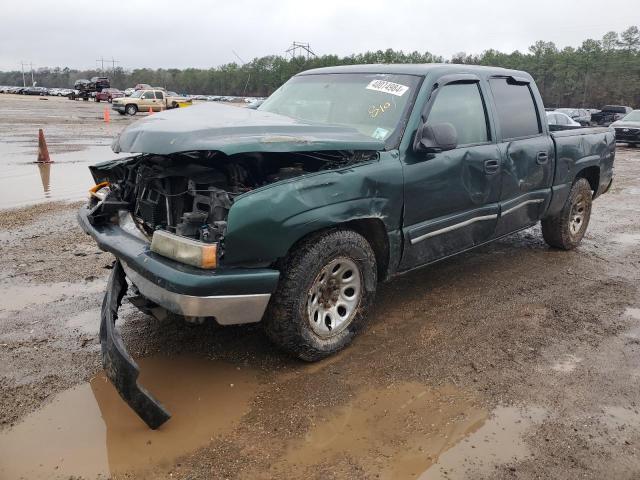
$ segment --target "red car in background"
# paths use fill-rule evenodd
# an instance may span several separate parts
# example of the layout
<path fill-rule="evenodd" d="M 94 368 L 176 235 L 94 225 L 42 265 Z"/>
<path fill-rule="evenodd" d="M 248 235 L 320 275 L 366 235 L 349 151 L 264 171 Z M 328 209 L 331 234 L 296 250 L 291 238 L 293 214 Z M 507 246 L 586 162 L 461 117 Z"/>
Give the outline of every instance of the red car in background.
<path fill-rule="evenodd" d="M 114 98 L 119 98 L 125 96 L 124 92 L 120 91 L 119 89 L 113 88 L 107 88 L 95 93 L 95 102 L 106 101 L 111 103 Z"/>

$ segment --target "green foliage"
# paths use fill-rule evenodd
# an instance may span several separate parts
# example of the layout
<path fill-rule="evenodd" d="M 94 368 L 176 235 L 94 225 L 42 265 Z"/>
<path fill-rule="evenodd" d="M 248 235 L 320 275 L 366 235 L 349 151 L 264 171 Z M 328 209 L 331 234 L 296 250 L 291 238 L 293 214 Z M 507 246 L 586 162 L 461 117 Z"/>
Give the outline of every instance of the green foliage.
<path fill-rule="evenodd" d="M 586 39 L 579 48 L 567 47 L 561 50 L 552 42 L 538 41 L 525 52 L 504 53 L 491 49 L 477 55 L 469 55 L 461 51 L 446 62 L 498 66 L 528 71 L 535 78 L 546 105 L 554 107 L 565 106 L 599 107 L 605 104 L 621 104 L 640 107 L 640 30 L 635 25 L 620 33 L 609 32 L 600 40 Z M 124 89 L 139 83 L 145 83 L 184 93 L 243 96 L 267 96 L 293 75 L 307 69 L 338 65 L 388 63 L 422 63 L 445 62 L 445 58 L 429 53 L 396 51 L 387 49 L 341 57 L 330 55 L 309 58 L 303 57 L 287 58 L 275 55 L 257 58 L 244 65 L 232 63 L 209 69 L 135 69 L 130 71 L 119 68 L 107 73 L 115 87 Z M 39 85 L 49 87 L 71 87 L 77 79 L 100 75 L 96 70 L 79 71 L 66 68 L 40 68 L 35 75 Z M 22 85 L 22 75 L 20 71 L 0 72 L 0 85 Z"/>

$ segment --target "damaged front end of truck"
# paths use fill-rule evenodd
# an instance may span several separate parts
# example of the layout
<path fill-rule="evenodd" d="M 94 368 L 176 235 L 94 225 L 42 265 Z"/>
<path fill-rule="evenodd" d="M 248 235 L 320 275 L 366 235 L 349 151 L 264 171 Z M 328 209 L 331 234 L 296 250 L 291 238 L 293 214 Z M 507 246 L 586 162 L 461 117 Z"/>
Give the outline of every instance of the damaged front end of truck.
<path fill-rule="evenodd" d="M 156 317 L 173 313 L 195 323 L 210 318 L 223 325 L 259 322 L 278 283 L 277 260 L 288 247 L 307 231 L 357 216 L 359 210 L 376 211 L 384 217 L 386 201 L 375 201 L 376 182 L 365 175 L 344 175 L 358 166 L 378 162 L 384 143 L 347 128 L 304 124 L 283 116 L 235 107 L 208 105 L 155 115 L 128 127 L 113 143 L 114 152 L 130 152 L 132 156 L 89 167 L 97 186 L 91 189 L 89 203 L 78 212 L 79 222 L 103 250 L 113 253 L 116 258 L 102 306 L 100 333 L 103 367 L 121 396 L 152 430 L 159 427 L 171 416 L 153 396 L 137 383 L 139 368 L 128 353 L 115 324 L 121 302 L 128 290 L 133 304 Z M 332 201 L 340 207 L 314 216 L 307 213 Z M 374 197 L 366 207 L 358 207 L 358 198 Z M 344 197 L 346 190 L 355 192 L 352 199 Z M 355 188 L 345 188 L 345 181 Z"/>

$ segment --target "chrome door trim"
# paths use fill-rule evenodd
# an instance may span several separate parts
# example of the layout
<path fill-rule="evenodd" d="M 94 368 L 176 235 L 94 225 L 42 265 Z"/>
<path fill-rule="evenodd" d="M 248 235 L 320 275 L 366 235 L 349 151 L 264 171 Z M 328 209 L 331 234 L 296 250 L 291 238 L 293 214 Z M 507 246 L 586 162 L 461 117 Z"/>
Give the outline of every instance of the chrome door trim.
<path fill-rule="evenodd" d="M 481 221 L 489 220 L 493 220 L 498 218 L 498 214 L 491 214 L 489 215 L 477 216 L 462 222 L 446 227 L 427 233 L 415 238 L 412 238 L 410 243 L 413 245 L 419 242 L 432 237 L 455 230 L 472 224 Z"/>
<path fill-rule="evenodd" d="M 503 216 L 513 212 L 528 204 L 532 204 L 545 202 L 544 201 L 544 199 L 531 199 L 520 203 L 506 210 L 501 213 L 501 216 Z"/>

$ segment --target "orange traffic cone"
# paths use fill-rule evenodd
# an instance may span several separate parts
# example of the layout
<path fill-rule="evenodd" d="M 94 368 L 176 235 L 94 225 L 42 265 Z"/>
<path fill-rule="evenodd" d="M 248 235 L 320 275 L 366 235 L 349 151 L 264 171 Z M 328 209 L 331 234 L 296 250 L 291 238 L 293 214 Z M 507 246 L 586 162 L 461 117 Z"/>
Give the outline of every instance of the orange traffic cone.
<path fill-rule="evenodd" d="M 38 152 L 37 163 L 52 163 L 49 154 L 43 131 L 42 129 L 39 129 Z"/>
<path fill-rule="evenodd" d="M 149 106 L 149 110 L 148 112 L 149 114 L 153 114 L 154 113 L 151 106 L 150 108 Z"/>
<path fill-rule="evenodd" d="M 107 106 L 105 106 L 103 114 L 104 122 L 106 123 L 110 123 L 110 114 L 109 110 Z"/>

